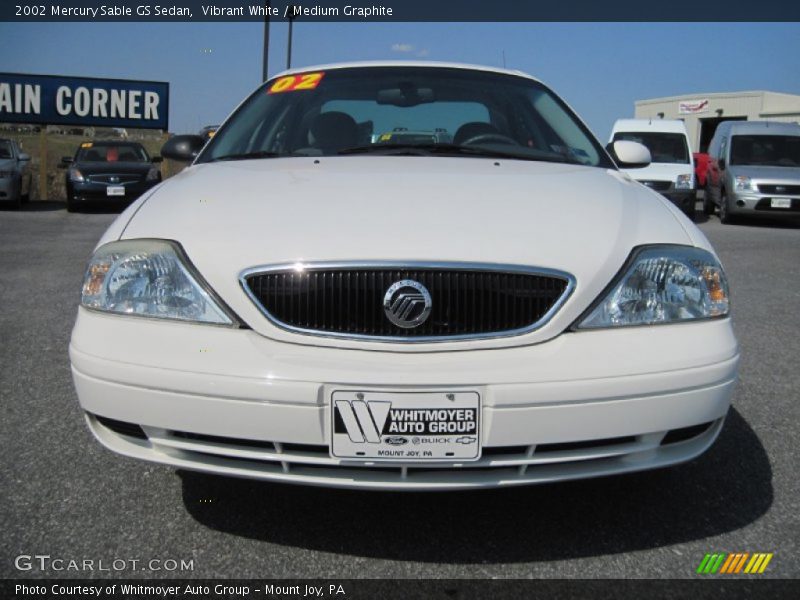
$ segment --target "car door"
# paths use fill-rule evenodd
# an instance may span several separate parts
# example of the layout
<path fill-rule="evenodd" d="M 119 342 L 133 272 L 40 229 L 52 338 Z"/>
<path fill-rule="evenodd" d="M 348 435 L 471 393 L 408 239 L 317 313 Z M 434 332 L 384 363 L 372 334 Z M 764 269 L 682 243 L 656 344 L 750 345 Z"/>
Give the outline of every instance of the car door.
<path fill-rule="evenodd" d="M 727 148 L 727 136 L 724 136 L 720 141 L 719 149 L 711 155 L 710 154 L 707 175 L 707 181 L 708 187 L 712 189 L 715 197 L 719 196 L 722 175 L 724 169 L 720 169 L 720 160 L 726 156 Z"/>

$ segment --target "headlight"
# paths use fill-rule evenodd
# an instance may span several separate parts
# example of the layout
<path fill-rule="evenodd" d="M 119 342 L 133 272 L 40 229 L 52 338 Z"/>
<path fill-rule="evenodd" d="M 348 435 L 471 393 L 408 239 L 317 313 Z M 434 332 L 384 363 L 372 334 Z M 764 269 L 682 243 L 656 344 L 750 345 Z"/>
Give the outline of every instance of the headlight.
<path fill-rule="evenodd" d="M 692 189 L 692 174 L 682 174 L 677 177 L 675 184 L 675 189 Z"/>
<path fill-rule="evenodd" d="M 735 176 L 735 191 L 756 191 L 756 187 L 748 176 Z"/>
<path fill-rule="evenodd" d="M 97 250 L 90 260 L 84 278 L 81 301 L 82 305 L 88 308 L 122 314 L 206 323 L 232 325 L 235 321 L 215 298 L 192 267 L 177 244 L 162 240 L 132 240 L 108 243 Z"/>
<path fill-rule="evenodd" d="M 156 167 L 151 167 L 151 168 L 148 172 L 146 178 L 147 181 L 153 181 L 158 179 L 159 177 L 159 169 Z"/>
<path fill-rule="evenodd" d="M 78 182 L 84 182 L 85 179 L 81 172 L 76 168 L 70 168 L 68 172 L 70 180 Z"/>
<path fill-rule="evenodd" d="M 729 312 L 729 294 L 727 281 L 721 266 L 711 253 L 698 248 L 678 246 L 649 246 L 635 251 L 618 280 L 599 302 L 579 324 L 578 329 L 682 322 L 691 320 L 726 316 Z"/>

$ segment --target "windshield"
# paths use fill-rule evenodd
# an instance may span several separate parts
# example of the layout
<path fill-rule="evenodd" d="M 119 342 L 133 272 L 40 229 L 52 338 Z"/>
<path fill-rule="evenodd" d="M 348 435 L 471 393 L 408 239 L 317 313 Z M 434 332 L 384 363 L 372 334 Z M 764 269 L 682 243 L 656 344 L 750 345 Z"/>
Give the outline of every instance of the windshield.
<path fill-rule="evenodd" d="M 13 158 L 13 156 L 10 142 L 6 140 L 0 140 L 0 159 L 8 159 Z"/>
<path fill-rule="evenodd" d="M 644 145 L 650 150 L 652 163 L 689 164 L 689 152 L 685 135 L 678 133 L 646 132 L 617 132 L 614 136 L 614 141 L 620 140 L 637 142 Z"/>
<path fill-rule="evenodd" d="M 90 144 L 83 144 L 79 150 L 76 158 L 76 162 L 149 162 L 149 158 L 145 150 L 141 145 L 135 144 L 105 145 L 95 145 Z"/>
<path fill-rule="evenodd" d="M 730 159 L 730 165 L 756 165 L 786 167 L 800 167 L 800 136 L 760 135 L 737 135 L 732 137 Z"/>
<path fill-rule="evenodd" d="M 460 69 L 425 67 L 361 67 L 300 74 L 272 80 L 253 94 L 216 134 L 203 151 L 197 162 L 240 158 L 364 154 L 487 156 L 574 163 L 612 168 L 612 164 L 597 142 L 566 106 L 543 85 L 524 77 Z"/>

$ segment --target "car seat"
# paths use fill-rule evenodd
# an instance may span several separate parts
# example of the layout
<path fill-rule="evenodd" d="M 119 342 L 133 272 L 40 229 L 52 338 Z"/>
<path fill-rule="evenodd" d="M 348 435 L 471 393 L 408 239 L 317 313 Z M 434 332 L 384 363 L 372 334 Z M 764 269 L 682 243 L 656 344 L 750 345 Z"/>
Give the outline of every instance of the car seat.
<path fill-rule="evenodd" d="M 338 151 L 356 145 L 358 137 L 358 127 L 355 120 L 349 115 L 342 112 L 333 111 L 319 114 L 312 122 L 309 129 L 311 145 L 325 154 L 334 154 Z"/>

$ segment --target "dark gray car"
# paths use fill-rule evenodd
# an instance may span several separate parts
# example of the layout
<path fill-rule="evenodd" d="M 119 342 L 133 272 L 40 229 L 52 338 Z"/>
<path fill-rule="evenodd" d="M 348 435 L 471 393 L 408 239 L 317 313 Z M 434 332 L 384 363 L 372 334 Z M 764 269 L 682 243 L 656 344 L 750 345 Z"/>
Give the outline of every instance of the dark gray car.
<path fill-rule="evenodd" d="M 22 151 L 15 140 L 0 138 L 0 205 L 7 205 L 18 209 L 23 201 L 27 201 L 30 191 L 31 175 L 27 167 L 30 161 L 30 156 Z"/>

